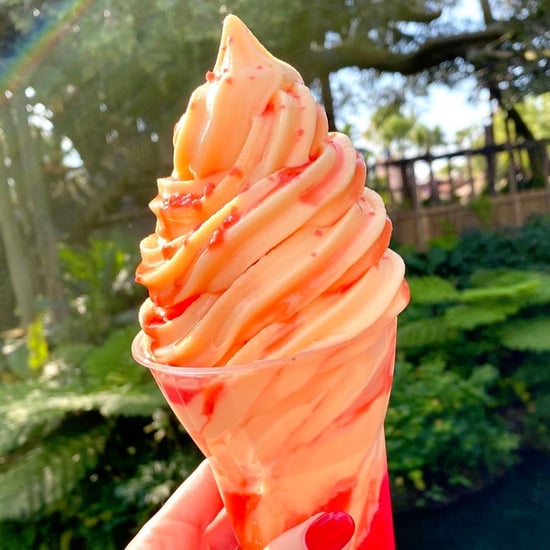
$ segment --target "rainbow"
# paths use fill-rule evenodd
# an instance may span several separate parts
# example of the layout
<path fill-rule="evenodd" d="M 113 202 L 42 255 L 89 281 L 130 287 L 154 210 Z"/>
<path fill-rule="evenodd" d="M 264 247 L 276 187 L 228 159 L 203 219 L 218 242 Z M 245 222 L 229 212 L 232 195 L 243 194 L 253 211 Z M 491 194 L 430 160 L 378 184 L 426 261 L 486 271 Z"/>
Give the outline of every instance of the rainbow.
<path fill-rule="evenodd" d="M 8 92 L 13 91 L 25 85 L 29 75 L 36 66 L 40 64 L 49 51 L 61 40 L 71 26 L 75 24 L 90 8 L 98 0 L 70 0 L 59 16 L 49 18 L 40 30 L 29 36 L 11 60 L 7 61 L 0 75 L 0 88 L 3 92 L 0 96 L 0 103 L 10 97 Z"/>

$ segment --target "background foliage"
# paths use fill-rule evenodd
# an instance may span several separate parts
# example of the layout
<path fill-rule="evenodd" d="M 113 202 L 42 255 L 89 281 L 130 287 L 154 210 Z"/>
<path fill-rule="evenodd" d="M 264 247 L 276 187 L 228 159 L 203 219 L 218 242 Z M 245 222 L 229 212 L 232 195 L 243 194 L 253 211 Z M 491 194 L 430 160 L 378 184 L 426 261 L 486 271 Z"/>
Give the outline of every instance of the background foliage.
<path fill-rule="evenodd" d="M 517 462 L 523 451 L 532 447 L 550 451 L 550 340 L 550 258 L 546 250 L 550 219 L 538 219 L 523 228 L 500 233 L 481 231 L 463 237 L 451 248 L 432 247 L 427 253 L 406 252 L 410 266 L 411 305 L 401 317 L 394 387 L 386 424 L 389 460 L 396 510 L 448 502 L 491 481 Z M 123 285 L 116 284 L 121 278 L 107 261 L 99 263 L 114 283 L 108 293 L 121 308 L 109 312 L 110 325 L 98 346 L 98 335 L 72 327 L 74 338 L 49 350 L 41 368 L 30 369 L 27 359 L 33 345 L 6 340 L 1 373 L 0 410 L 6 426 L 0 437 L 0 536 L 4 548 L 120 548 L 200 460 L 199 454 L 173 417 L 145 369 L 135 365 L 128 352 L 137 327 L 133 323 L 120 326 L 128 303 Z M 76 296 L 103 288 L 103 277 L 84 279 L 86 287 L 73 289 Z M 110 250 L 115 245 L 93 240 L 87 253 L 93 259 L 99 250 Z M 78 248 L 74 260 L 79 265 L 86 253 Z M 510 266 L 510 251 L 522 249 Z M 83 313 L 79 319 L 84 327 L 90 319 Z M 122 273 L 131 265 L 119 265 Z"/>
<path fill-rule="evenodd" d="M 202 81 L 214 58 L 222 19 L 229 11 L 240 15 L 271 50 L 300 69 L 326 107 L 332 127 L 357 115 L 358 105 L 381 106 L 377 132 L 384 147 L 391 141 L 404 141 L 403 131 L 423 148 L 441 143 L 442 130 L 429 132 L 401 113 L 385 109 L 387 105 L 401 106 L 411 97 L 424 93 L 429 83 L 457 83 L 467 77 L 489 92 L 509 119 L 513 115 L 517 135 L 527 139 L 533 135 L 516 104 L 548 91 L 548 35 L 548 0 L 495 3 L 479 0 L 477 8 L 484 18 L 473 22 L 468 13 L 453 17 L 456 0 L 404 3 L 399 1 L 283 0 L 278 2 L 230 0 L 178 0 L 7 0 L 0 3 L 0 80 L 4 92 L 0 99 L 0 177 L 0 233 L 2 237 L 0 272 L 6 302 L 13 306 L 0 313 L 0 327 L 9 328 L 17 320 L 26 327 L 45 310 L 56 325 L 68 317 L 71 309 L 64 296 L 63 268 L 56 251 L 58 242 L 84 244 L 92 231 L 116 219 L 129 219 L 151 199 L 150 181 L 171 171 L 171 131 L 193 88 Z"/>
<path fill-rule="evenodd" d="M 418 502 L 447 500 L 464 488 L 478 486 L 508 468 L 518 457 L 517 451 L 523 446 L 539 446 L 547 450 L 550 443 L 549 425 L 550 371 L 550 258 L 544 253 L 549 220 L 536 220 L 522 228 L 501 233 L 490 231 L 472 233 L 461 238 L 456 246 L 446 250 L 434 246 L 429 252 L 409 254 L 412 303 L 401 317 L 398 338 L 399 357 L 396 366 L 396 377 L 391 405 L 387 419 L 388 449 L 391 470 L 397 476 L 396 493 L 403 488 L 416 488 L 405 499 L 416 498 Z M 510 252 L 518 249 L 524 251 L 512 260 Z M 522 247 L 524 239 L 529 241 L 531 248 Z"/>

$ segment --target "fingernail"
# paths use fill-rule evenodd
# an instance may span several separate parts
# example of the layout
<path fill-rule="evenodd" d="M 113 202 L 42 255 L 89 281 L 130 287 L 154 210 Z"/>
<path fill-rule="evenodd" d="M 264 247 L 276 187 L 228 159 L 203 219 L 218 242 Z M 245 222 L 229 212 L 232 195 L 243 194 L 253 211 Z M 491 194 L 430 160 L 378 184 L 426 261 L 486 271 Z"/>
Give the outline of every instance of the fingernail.
<path fill-rule="evenodd" d="M 352 517 L 348 514 L 344 512 L 327 512 L 316 519 L 308 528 L 305 534 L 305 542 L 308 550 L 341 550 L 349 541 L 353 535 L 355 529 L 355 525 Z"/>

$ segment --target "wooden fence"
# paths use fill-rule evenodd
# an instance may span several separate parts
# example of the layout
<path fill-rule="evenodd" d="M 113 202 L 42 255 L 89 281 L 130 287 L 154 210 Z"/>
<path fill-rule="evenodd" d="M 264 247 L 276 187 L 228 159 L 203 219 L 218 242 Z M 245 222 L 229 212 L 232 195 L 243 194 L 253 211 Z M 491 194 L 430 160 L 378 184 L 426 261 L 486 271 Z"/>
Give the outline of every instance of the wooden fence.
<path fill-rule="evenodd" d="M 369 165 L 368 185 L 378 191 L 383 197 L 394 225 L 394 236 L 399 244 L 411 244 L 423 249 L 433 239 L 451 232 L 459 234 L 468 229 L 484 226 L 498 227 L 522 225 L 531 215 L 550 213 L 550 179 L 548 150 L 550 139 L 516 144 L 493 145 L 475 149 L 465 149 L 437 155 L 428 154 L 406 159 L 388 159 Z"/>

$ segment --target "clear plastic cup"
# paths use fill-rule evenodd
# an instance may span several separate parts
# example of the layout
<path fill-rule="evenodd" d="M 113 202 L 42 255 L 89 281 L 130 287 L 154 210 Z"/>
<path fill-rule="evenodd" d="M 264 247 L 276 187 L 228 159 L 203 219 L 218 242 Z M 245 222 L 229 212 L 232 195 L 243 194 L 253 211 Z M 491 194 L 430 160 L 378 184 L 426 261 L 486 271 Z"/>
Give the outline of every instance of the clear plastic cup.
<path fill-rule="evenodd" d="M 149 368 L 173 411 L 210 463 L 240 546 L 242 550 L 260 550 L 277 536 L 318 512 L 339 510 L 348 512 L 354 519 L 357 530 L 347 549 L 394 550 L 394 540 L 383 424 L 390 395 L 395 355 L 396 318 L 380 321 L 350 341 L 307 351 L 285 359 L 254 362 L 246 365 L 209 368 L 191 368 L 160 365 L 149 358 L 144 343 L 146 337 L 141 331 L 134 340 L 132 350 L 135 360 Z"/>

